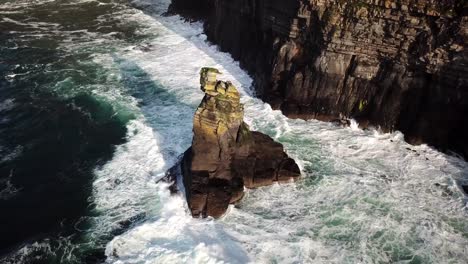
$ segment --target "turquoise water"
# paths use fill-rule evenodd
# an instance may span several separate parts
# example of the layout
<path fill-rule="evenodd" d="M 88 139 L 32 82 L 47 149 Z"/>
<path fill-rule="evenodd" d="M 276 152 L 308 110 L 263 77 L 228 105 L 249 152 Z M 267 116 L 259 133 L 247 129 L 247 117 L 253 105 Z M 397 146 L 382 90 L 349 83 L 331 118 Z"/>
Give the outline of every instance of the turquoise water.
<path fill-rule="evenodd" d="M 235 263 L 463 263 L 468 257 L 467 200 L 459 186 L 468 180 L 468 164 L 460 159 L 440 153 L 426 146 L 412 146 L 405 143 L 400 133 L 384 134 L 376 130 L 362 131 L 354 124 L 347 128 L 316 121 L 291 120 L 254 97 L 250 89 L 252 80 L 231 57 L 207 42 L 200 23 L 189 24 L 177 17 L 160 16 L 168 6 L 169 0 L 110 1 L 94 0 L 38 1 L 0 1 L 0 34 L 8 37 L 0 38 L 1 58 L 0 128 L 1 140 L 0 187 L 2 215 L 1 233 L 9 239 L 2 246 L 3 262 L 76 263 Z M 299 182 L 250 190 L 243 201 L 230 209 L 227 215 L 218 221 L 191 219 L 183 195 L 171 196 L 166 185 L 157 182 L 191 144 L 193 114 L 203 95 L 199 89 L 198 72 L 202 66 L 218 67 L 224 74 L 220 78 L 231 81 L 240 89 L 246 112 L 245 120 L 252 128 L 268 134 L 283 143 L 288 153 L 298 161 L 304 176 Z"/>

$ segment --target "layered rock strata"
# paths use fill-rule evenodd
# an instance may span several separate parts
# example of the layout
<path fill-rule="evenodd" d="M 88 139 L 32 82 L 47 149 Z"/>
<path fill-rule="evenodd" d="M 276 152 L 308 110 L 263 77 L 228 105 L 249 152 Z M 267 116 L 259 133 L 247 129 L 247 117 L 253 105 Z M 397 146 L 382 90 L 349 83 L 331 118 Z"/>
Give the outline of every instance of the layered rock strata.
<path fill-rule="evenodd" d="M 254 76 L 256 89 L 260 97 L 290 117 L 315 118 L 322 120 L 332 120 L 344 117 L 354 118 L 363 126 L 371 125 L 379 126 L 385 131 L 401 130 L 410 143 L 428 143 L 443 150 L 453 150 L 468 157 L 468 54 L 465 48 L 468 37 L 467 0 L 314 0 L 173 0 L 173 9 L 182 8 L 187 1 L 197 6 L 188 12 L 205 19 L 205 31 L 210 41 L 219 45 L 223 51 L 228 51 Z"/>
<path fill-rule="evenodd" d="M 215 76 L 220 73 L 214 68 L 203 68 L 201 72 L 201 88 L 205 95 L 195 114 L 193 128 L 194 135 L 191 148 L 185 152 L 181 165 L 188 205 L 194 217 L 204 217 L 211 216 L 216 218 L 222 216 L 226 211 L 229 205 L 238 202 L 243 196 L 245 188 L 254 188 L 271 184 L 275 182 L 290 181 L 300 176 L 300 171 L 294 160 L 288 157 L 280 143 L 275 142 L 268 136 L 258 132 L 252 132 L 243 120 L 243 106 L 240 102 L 240 94 L 230 82 L 218 81 Z"/>

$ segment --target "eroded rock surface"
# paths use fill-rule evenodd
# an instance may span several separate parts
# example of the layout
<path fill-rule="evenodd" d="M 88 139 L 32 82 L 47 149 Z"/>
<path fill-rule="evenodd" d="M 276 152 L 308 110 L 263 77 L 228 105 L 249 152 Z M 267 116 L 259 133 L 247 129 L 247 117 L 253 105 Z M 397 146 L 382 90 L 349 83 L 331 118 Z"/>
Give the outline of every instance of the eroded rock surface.
<path fill-rule="evenodd" d="M 465 48 L 468 38 L 467 1 L 453 0 L 282 0 L 173 0 L 173 9 L 185 10 L 184 6 L 192 6 L 190 10 L 186 12 L 205 19 L 205 31 L 209 40 L 219 45 L 222 50 L 230 52 L 254 77 L 257 91 L 260 97 L 289 116 L 307 119 L 312 118 L 328 121 L 338 119 L 342 116 L 354 118 L 363 126 L 371 125 L 379 126 L 385 131 L 401 130 L 410 143 L 428 143 L 443 150 L 453 150 L 468 157 L 468 61 L 468 53 Z"/>
<path fill-rule="evenodd" d="M 297 179 L 300 175 L 299 169 L 294 160 L 288 157 L 280 143 L 275 142 L 268 136 L 258 132 L 251 132 L 247 124 L 243 122 L 244 109 L 240 101 L 240 94 L 230 82 L 218 81 L 216 77 L 218 70 L 211 68 L 202 68 L 200 76 L 201 88 L 205 95 L 195 114 L 193 128 L 194 135 L 192 145 L 185 153 L 181 165 L 188 204 L 193 216 L 198 217 L 212 216 L 216 218 L 222 216 L 226 211 L 229 205 L 239 201 L 243 196 L 245 187 L 254 188 L 271 184 L 275 182 L 285 182 Z"/>

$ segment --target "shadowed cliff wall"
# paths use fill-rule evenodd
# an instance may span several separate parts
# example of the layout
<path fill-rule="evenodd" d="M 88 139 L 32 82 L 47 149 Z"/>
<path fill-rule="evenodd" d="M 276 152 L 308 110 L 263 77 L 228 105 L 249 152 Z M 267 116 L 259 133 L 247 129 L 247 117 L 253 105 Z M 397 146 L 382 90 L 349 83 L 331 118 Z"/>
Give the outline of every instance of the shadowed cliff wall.
<path fill-rule="evenodd" d="M 278 0 L 173 0 L 173 10 L 205 19 L 205 31 L 209 40 L 219 45 L 223 51 L 230 52 L 254 78 L 257 95 L 290 117 L 319 119 L 328 121 L 343 117 L 355 118 L 363 127 L 370 125 L 379 126 L 385 131 L 401 130 L 410 143 L 427 143 L 443 150 L 453 150 L 468 157 L 468 73 L 466 44 L 468 37 L 467 1 L 404 0 L 399 1 L 381 0 L 309 0 L 282 1 Z M 189 2 L 191 7 L 187 12 L 184 4 Z"/>

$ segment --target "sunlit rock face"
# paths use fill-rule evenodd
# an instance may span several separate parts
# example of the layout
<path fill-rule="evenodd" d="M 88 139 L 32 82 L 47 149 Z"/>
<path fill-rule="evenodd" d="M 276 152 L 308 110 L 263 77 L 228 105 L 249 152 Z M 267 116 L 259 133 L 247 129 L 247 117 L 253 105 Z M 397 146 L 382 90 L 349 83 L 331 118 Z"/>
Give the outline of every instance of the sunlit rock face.
<path fill-rule="evenodd" d="M 204 217 L 211 216 L 216 218 L 222 216 L 226 211 L 229 205 L 238 202 L 243 196 L 245 187 L 252 188 L 269 185 L 275 182 L 287 182 L 297 179 L 301 174 L 295 161 L 288 157 L 280 143 L 276 143 L 269 137 L 258 132 L 251 132 L 243 120 L 244 113 L 243 106 L 240 102 L 240 94 L 230 82 L 218 81 L 216 75 L 221 72 L 212 68 L 203 68 L 200 74 L 201 89 L 205 95 L 194 116 L 193 129 L 194 134 L 192 146 L 184 155 L 182 169 L 188 204 L 193 216 L 198 217 Z"/>
<path fill-rule="evenodd" d="M 307 119 L 312 118 L 328 121 L 337 119 L 343 116 L 356 119 L 363 127 L 370 125 L 379 126 L 385 131 L 401 130 L 410 143 L 428 143 L 443 150 L 453 150 L 468 157 L 468 54 L 465 48 L 468 37 L 467 1 L 449 0 L 404 0 L 400 1 L 384 0 L 293 0 L 289 1 L 275 0 L 173 0 L 174 8 L 184 8 L 186 1 L 198 6 L 188 12 L 205 18 L 205 31 L 210 41 L 220 46 L 221 50 L 229 52 L 254 76 L 257 92 L 260 97 L 288 116 Z"/>

